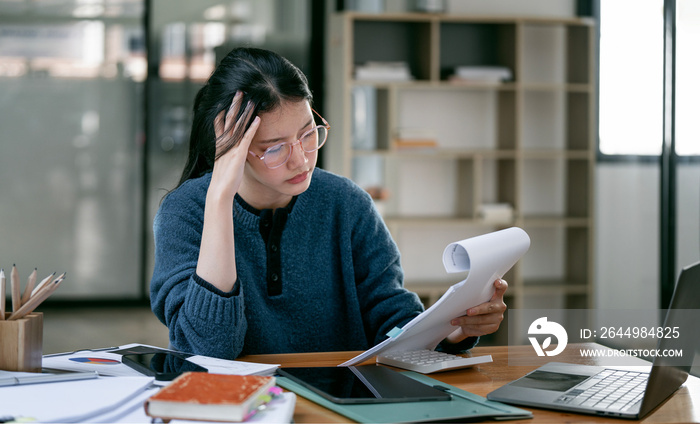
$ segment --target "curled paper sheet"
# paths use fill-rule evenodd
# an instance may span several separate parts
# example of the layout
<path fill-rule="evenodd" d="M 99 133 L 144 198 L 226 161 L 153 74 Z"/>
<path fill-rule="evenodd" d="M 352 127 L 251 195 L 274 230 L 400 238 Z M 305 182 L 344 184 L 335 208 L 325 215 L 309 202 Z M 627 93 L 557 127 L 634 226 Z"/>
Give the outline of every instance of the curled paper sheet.
<path fill-rule="evenodd" d="M 339 366 L 355 365 L 381 353 L 427 349 L 433 349 L 456 328 L 449 323 L 453 318 L 464 315 L 467 309 L 488 301 L 493 295 L 495 290 L 493 284 L 496 279 L 500 278 L 523 256 L 530 246 L 530 239 L 525 231 L 517 227 L 513 227 L 449 244 L 443 253 L 443 263 L 447 271 L 452 273 L 469 271 L 466 279 L 450 287 L 436 303 L 401 328 L 390 331 L 389 338 L 352 359 Z"/>

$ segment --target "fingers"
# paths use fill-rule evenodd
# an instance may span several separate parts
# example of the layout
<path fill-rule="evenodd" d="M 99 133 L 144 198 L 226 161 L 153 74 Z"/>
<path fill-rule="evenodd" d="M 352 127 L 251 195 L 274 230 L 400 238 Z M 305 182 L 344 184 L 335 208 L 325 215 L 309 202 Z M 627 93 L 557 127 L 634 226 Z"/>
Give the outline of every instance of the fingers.
<path fill-rule="evenodd" d="M 260 124 L 261 118 L 258 116 L 256 116 L 251 124 L 251 125 L 246 133 L 240 143 L 241 149 L 245 151 L 248 151 L 250 145 L 258 128 Z"/>
<path fill-rule="evenodd" d="M 498 299 L 502 299 L 508 287 L 508 284 L 505 280 L 501 279 L 496 279 L 494 282 L 495 289 L 496 289 L 494 294 L 491 299 L 492 301 Z"/>
<path fill-rule="evenodd" d="M 221 139 L 225 134 L 230 132 L 235 124 L 234 119 L 238 112 L 240 102 L 243 96 L 243 91 L 237 91 L 230 106 L 225 115 L 222 111 L 215 120 L 215 134 L 217 139 Z"/>
<path fill-rule="evenodd" d="M 237 91 L 230 106 L 224 115 L 223 111 L 219 114 L 215 120 L 215 133 L 217 141 L 217 157 L 218 157 L 243 140 L 251 128 L 244 134 L 245 126 L 250 122 L 252 127 L 251 119 L 254 113 L 255 105 L 250 100 L 246 103 L 245 107 L 238 120 L 235 119 L 239 114 L 244 94 L 242 91 Z"/>

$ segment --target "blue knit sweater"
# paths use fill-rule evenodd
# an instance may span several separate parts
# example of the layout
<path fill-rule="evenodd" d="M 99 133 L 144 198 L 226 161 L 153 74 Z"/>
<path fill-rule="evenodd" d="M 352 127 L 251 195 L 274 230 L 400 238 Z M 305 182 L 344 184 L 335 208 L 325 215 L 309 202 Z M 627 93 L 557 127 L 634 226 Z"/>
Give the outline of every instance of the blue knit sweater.
<path fill-rule="evenodd" d="M 155 268 L 151 283 L 151 302 L 154 313 L 169 328 L 172 347 L 183 351 L 224 358 L 232 358 L 247 354 L 350 350 L 364 350 L 383 340 L 387 332 L 396 326 L 402 326 L 424 309 L 416 295 L 404 289 L 399 252 L 369 195 L 349 180 L 315 168 L 309 188 L 284 209 L 256 211 L 237 196 L 233 215 L 238 279 L 232 292 L 225 294 L 195 274 L 202 232 L 205 200 L 211 174 L 187 181 L 165 197 L 154 221 L 155 251 Z"/>

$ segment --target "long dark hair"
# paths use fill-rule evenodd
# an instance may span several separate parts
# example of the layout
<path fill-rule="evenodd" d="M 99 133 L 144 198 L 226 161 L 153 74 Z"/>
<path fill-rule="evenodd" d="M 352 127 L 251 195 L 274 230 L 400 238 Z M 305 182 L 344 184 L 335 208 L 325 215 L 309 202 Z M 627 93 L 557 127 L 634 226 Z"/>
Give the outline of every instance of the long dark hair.
<path fill-rule="evenodd" d="M 226 141 L 221 147 L 217 157 L 216 147 L 215 120 L 220 113 L 229 109 L 236 93 L 240 91 L 244 92 L 240 105 L 246 105 L 250 101 L 254 107 L 253 113 L 248 114 L 248 121 L 242 126 L 244 130 L 248 128 L 257 114 L 274 110 L 283 101 L 313 101 L 306 76 L 288 60 L 271 51 L 255 48 L 236 48 L 223 58 L 206 83 L 196 95 L 193 108 L 193 120 L 190 137 L 188 158 L 178 186 L 189 179 L 199 177 L 212 169 L 216 158 L 229 150 L 239 142 L 244 131 Z M 245 113 L 245 107 L 239 107 L 238 113 L 233 119 L 237 122 Z"/>

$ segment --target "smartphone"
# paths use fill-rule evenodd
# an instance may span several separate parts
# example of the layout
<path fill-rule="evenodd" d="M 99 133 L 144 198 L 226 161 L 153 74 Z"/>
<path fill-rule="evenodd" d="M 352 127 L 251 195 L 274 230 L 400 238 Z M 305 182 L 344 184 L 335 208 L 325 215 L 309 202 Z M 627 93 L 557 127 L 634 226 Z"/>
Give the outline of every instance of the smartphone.
<path fill-rule="evenodd" d="M 451 400 L 451 395 L 428 385 L 424 384 L 391 369 L 377 365 L 365 365 L 353 367 L 283 367 L 278 369 L 278 374 L 284 376 L 335 403 L 348 404 L 429 401 L 446 401 Z"/>
<path fill-rule="evenodd" d="M 148 376 L 153 376 L 156 380 L 163 381 L 169 381 L 181 374 L 188 371 L 197 372 L 209 372 L 206 368 L 186 360 L 186 356 L 175 353 L 167 352 L 153 352 L 149 353 L 129 354 L 121 356 L 122 363 Z"/>

